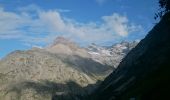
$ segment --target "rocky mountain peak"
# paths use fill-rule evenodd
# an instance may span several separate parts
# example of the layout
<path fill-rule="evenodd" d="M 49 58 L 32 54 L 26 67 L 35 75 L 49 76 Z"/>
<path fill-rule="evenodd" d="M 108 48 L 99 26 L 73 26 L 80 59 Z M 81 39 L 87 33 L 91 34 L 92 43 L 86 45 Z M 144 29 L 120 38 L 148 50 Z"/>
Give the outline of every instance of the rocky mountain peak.
<path fill-rule="evenodd" d="M 119 53 L 117 50 L 120 47 L 115 47 L 114 52 L 112 46 L 108 47 L 100 46 L 93 43 L 88 47 L 80 47 L 69 39 L 62 37 L 57 37 L 51 45 L 45 48 L 37 47 L 37 46 L 29 50 L 18 50 L 11 53 L 1 60 L 0 61 L 0 100 L 20 100 L 16 97 L 20 97 L 23 100 L 51 100 L 51 97 L 60 100 L 66 100 L 67 97 L 70 100 L 74 100 L 77 98 L 77 95 L 86 95 L 96 88 L 100 82 L 114 70 L 121 60 L 128 52 L 124 53 L 121 49 Z M 31 95 L 35 95 L 40 99 L 35 99 L 35 96 L 29 96 Z M 64 96 L 64 99 L 59 99 L 57 98 Z M 47 97 L 42 97 L 43 94 Z M 15 99 L 8 99 L 13 97 Z M 16 92 L 20 90 L 20 93 Z M 76 99 L 76 100 L 80 100 L 80 99 Z"/>
<path fill-rule="evenodd" d="M 117 43 L 112 46 L 106 46 L 108 47 L 102 46 L 100 46 L 93 43 L 86 48 L 92 59 L 103 64 L 109 65 L 116 68 L 120 62 L 123 57 L 133 48 L 139 43 L 137 42 L 132 42 L 122 41 L 121 43 Z"/>
<path fill-rule="evenodd" d="M 53 53 L 62 54 L 73 55 L 77 52 L 75 51 L 79 51 L 81 48 L 75 43 L 69 39 L 64 37 L 62 37 L 60 36 L 56 38 L 51 45 L 46 48 L 45 49 L 50 52 Z"/>
<path fill-rule="evenodd" d="M 58 36 L 53 42 L 51 46 L 54 46 L 58 44 L 71 45 L 76 45 L 76 43 L 75 43 L 69 39 L 61 36 Z"/>

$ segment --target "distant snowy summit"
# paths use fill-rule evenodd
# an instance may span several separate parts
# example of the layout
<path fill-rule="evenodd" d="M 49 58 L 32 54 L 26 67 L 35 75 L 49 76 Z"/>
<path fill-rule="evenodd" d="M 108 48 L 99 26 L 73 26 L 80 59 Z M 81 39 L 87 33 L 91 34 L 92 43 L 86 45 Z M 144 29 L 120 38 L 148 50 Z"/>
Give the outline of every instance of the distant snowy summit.
<path fill-rule="evenodd" d="M 62 37 L 57 37 L 51 45 L 46 48 L 47 51 L 54 53 L 70 55 L 75 55 L 80 56 L 86 58 L 92 59 L 97 62 L 102 64 L 111 66 L 115 68 L 116 68 L 121 61 L 124 56 L 139 43 L 139 41 L 135 41 L 131 42 L 123 41 L 120 43 L 113 44 L 112 46 L 101 46 L 94 43 L 92 43 L 86 47 L 81 47 L 77 44 L 74 42 L 66 38 Z"/>
<path fill-rule="evenodd" d="M 138 41 L 128 42 L 124 41 L 123 42 L 114 44 L 115 45 L 104 47 L 106 46 L 101 46 L 97 45 L 94 43 L 93 43 L 86 48 L 86 49 L 91 56 L 92 59 L 103 64 L 109 65 L 116 68 L 126 54 L 132 49 L 140 42 Z"/>

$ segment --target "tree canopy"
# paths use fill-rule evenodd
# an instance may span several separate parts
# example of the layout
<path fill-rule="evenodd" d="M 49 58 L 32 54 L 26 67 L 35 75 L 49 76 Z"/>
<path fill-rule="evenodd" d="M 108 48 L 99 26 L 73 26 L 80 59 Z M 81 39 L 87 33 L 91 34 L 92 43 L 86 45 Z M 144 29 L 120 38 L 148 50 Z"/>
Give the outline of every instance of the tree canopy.
<path fill-rule="evenodd" d="M 160 9 L 159 9 L 158 13 L 155 14 L 155 19 L 159 17 L 161 18 L 165 13 L 170 12 L 170 0 L 159 0 L 159 5 Z"/>

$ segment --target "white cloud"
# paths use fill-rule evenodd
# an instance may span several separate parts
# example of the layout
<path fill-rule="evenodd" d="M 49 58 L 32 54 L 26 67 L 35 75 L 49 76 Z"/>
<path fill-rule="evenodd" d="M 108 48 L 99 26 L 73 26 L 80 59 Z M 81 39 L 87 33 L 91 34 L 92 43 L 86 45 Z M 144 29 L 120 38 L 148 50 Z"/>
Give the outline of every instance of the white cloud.
<path fill-rule="evenodd" d="M 23 36 L 22 31 L 21 31 L 17 28 L 20 28 L 25 21 L 26 23 L 27 18 L 22 16 L 23 15 L 14 14 L 16 13 L 7 12 L 2 9 L 0 11 L 0 38 L 18 38 L 22 36 L 22 34 Z"/>
<path fill-rule="evenodd" d="M 0 11 L 0 39 L 11 38 L 16 38 L 27 43 L 32 43 L 32 45 L 40 43 L 48 43 L 52 41 L 55 37 L 60 35 L 71 38 L 72 40 L 76 40 L 79 41 L 79 40 L 90 43 L 91 42 L 98 42 L 108 40 L 115 40 L 127 36 L 135 31 L 139 31 L 141 28 L 141 26 L 130 22 L 126 16 L 120 15 L 118 13 L 114 13 L 110 16 L 103 16 L 100 23 L 94 22 L 81 23 L 69 18 L 66 18 L 60 14 L 62 13 L 56 10 L 49 10 L 47 11 L 43 10 L 36 6 L 31 5 L 22 10 L 20 8 L 19 13 L 14 12 L 4 11 L 2 8 Z M 32 16 L 32 12 L 31 14 L 29 10 L 34 11 L 34 16 Z"/>
<path fill-rule="evenodd" d="M 137 30 L 141 28 L 141 27 L 140 25 L 136 25 L 132 23 L 129 23 L 129 21 L 127 17 L 126 16 L 122 16 L 117 13 L 114 13 L 110 16 L 103 16 L 102 18 L 105 22 L 105 28 L 109 29 L 114 32 L 121 36 L 123 36 L 123 37 L 128 35 L 130 33 L 135 31 L 139 31 Z"/>
<path fill-rule="evenodd" d="M 104 20 L 106 25 L 104 26 L 107 26 L 108 29 L 110 29 L 121 36 L 127 36 L 129 31 L 128 30 L 128 21 L 127 17 L 119 15 L 120 14 L 114 13 L 113 15 L 109 16 L 104 16 L 103 19 Z"/>

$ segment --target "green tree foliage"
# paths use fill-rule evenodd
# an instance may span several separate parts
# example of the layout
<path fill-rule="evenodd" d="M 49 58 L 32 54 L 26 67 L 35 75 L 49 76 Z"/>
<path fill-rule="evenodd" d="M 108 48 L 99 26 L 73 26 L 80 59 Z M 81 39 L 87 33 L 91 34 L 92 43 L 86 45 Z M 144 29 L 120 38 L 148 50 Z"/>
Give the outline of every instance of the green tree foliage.
<path fill-rule="evenodd" d="M 161 18 L 162 18 L 162 17 L 165 13 L 170 12 L 170 0 L 159 0 L 159 5 L 160 9 L 159 9 L 158 13 L 156 13 L 154 18 L 157 19 L 158 17 Z"/>

